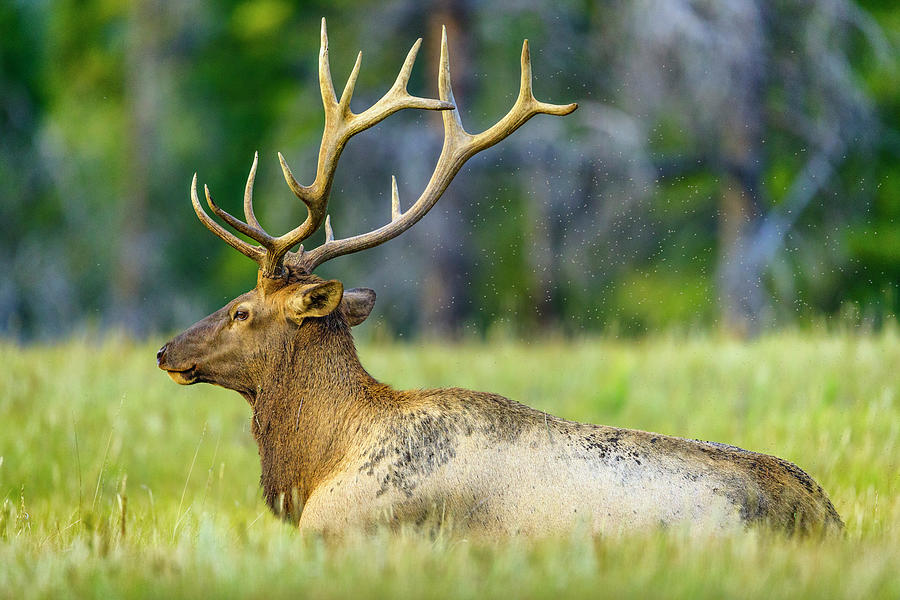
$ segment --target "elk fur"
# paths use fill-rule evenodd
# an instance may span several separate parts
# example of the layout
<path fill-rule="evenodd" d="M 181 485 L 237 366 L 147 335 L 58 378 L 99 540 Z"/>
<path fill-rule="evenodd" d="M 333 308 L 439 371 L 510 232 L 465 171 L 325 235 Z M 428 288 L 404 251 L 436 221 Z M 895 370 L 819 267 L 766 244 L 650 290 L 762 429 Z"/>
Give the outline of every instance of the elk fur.
<path fill-rule="evenodd" d="M 583 523 L 599 533 L 684 524 L 714 532 L 764 523 L 787 532 L 817 532 L 841 529 L 841 520 L 822 488 L 801 469 L 784 460 L 722 444 L 696 441 L 639 431 L 571 422 L 536 410 L 501 396 L 457 388 L 399 391 L 372 379 L 358 360 L 344 305 L 326 316 L 304 319 L 300 326 L 288 322 L 267 351 L 246 367 L 246 382 L 238 387 L 252 408 L 251 428 L 259 449 L 263 495 L 274 512 L 299 523 L 302 529 L 334 533 L 386 524 L 440 522 L 458 530 L 489 534 L 549 534 Z M 289 282 L 306 285 L 323 280 L 290 269 Z"/>
<path fill-rule="evenodd" d="M 325 111 L 325 126 L 313 185 L 301 186 L 279 154 L 282 168 L 291 190 L 307 207 L 307 220 L 278 238 L 265 232 L 254 214 L 252 193 L 258 161 L 255 157 L 245 189 L 243 222 L 217 206 L 205 188 L 206 203 L 217 216 L 259 245 L 233 235 L 206 214 L 199 200 L 196 174 L 191 187 L 192 204 L 200 221 L 221 239 L 259 264 L 258 285 L 167 343 L 157 354 L 158 365 L 180 384 L 209 382 L 240 392 L 253 408 L 251 424 L 261 457 L 261 482 L 267 504 L 278 514 L 297 521 L 303 530 L 338 532 L 386 523 L 435 523 L 487 534 L 547 534 L 583 523 L 598 533 L 685 524 L 697 529 L 728 530 L 762 522 L 788 532 L 820 532 L 841 529 L 841 520 L 825 493 L 805 472 L 787 461 L 730 446 L 563 420 L 497 395 L 460 389 L 398 391 L 371 378 L 358 360 L 349 327 L 364 320 L 374 304 L 374 291 L 344 289 L 338 281 L 324 281 L 310 273 L 326 260 L 379 245 L 406 231 L 430 210 L 467 159 L 506 138 L 536 114 L 567 115 L 578 107 L 540 102 L 533 96 L 530 54 L 527 39 L 522 47 L 520 91 L 512 109 L 494 125 L 479 134 L 469 134 L 462 126 L 451 89 L 446 30 L 442 40 L 437 100 L 411 96 L 406 88 L 420 41 L 414 44 L 393 86 L 384 97 L 362 113 L 354 114 L 349 107 L 360 64 L 359 58 L 339 100 L 328 68 L 328 39 L 322 20 L 319 77 Z M 391 222 L 371 232 L 335 240 L 326 209 L 336 165 L 347 139 L 398 111 L 411 108 L 441 111 L 445 139 L 433 176 L 420 197 L 402 212 L 393 181 Z M 290 251 L 325 223 L 326 242 L 313 250 Z"/>

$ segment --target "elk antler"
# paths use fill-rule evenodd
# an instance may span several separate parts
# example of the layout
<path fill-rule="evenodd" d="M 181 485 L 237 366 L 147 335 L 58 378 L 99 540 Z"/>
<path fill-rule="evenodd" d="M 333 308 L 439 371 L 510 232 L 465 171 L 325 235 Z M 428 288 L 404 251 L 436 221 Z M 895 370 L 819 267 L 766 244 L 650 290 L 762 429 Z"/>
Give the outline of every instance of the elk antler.
<path fill-rule="evenodd" d="M 264 231 L 255 216 L 252 204 L 252 194 L 259 154 L 255 156 L 245 189 L 244 204 L 245 222 L 234 217 L 215 204 L 208 189 L 204 186 L 207 201 L 212 211 L 237 231 L 255 240 L 260 246 L 249 244 L 226 230 L 206 214 L 201 205 L 197 193 L 197 174 L 193 178 L 191 196 L 194 209 L 201 222 L 224 241 L 259 264 L 260 272 L 264 277 L 277 278 L 283 275 L 282 265 L 285 256 L 291 248 L 313 234 L 326 218 L 326 208 L 336 166 L 344 146 L 350 137 L 375 125 L 392 114 L 406 108 L 434 110 L 450 110 L 455 107 L 447 101 L 415 97 L 406 90 L 411 71 L 422 40 L 417 40 L 410 50 L 394 84 L 382 98 L 362 113 L 356 114 L 350 110 L 350 102 L 358 75 L 362 56 L 360 52 L 340 98 L 336 97 L 329 65 L 326 23 L 323 17 L 321 25 L 321 43 L 319 57 L 319 80 L 325 115 L 325 126 L 319 151 L 315 181 L 307 187 L 297 182 L 281 154 L 278 155 L 286 181 L 294 193 L 307 206 L 308 216 L 301 225 L 281 236 L 275 238 Z"/>
<path fill-rule="evenodd" d="M 262 246 L 253 246 L 227 231 L 204 212 L 197 195 L 195 173 L 191 192 L 194 209 L 203 224 L 230 245 L 257 262 L 264 277 L 277 278 L 283 275 L 282 266 L 286 258 L 293 264 L 308 272 L 330 259 L 376 246 L 401 234 L 421 219 L 435 204 L 464 163 L 475 154 L 503 140 L 536 114 L 566 115 L 577 109 L 577 104 L 557 105 L 536 101 L 532 91 L 532 75 L 528 41 L 524 40 L 521 58 L 521 80 L 518 98 L 508 113 L 493 126 L 478 134 L 467 134 L 461 123 L 451 88 L 446 30 L 442 32 L 441 59 L 439 77 L 439 100 L 413 97 L 405 90 L 421 39 L 413 45 L 393 86 L 380 100 L 363 113 L 355 114 L 348 108 L 360 67 L 360 53 L 340 99 L 336 99 L 328 63 L 327 35 L 323 18 L 319 64 L 320 85 L 325 111 L 325 128 L 319 152 L 315 181 L 308 187 L 298 183 L 280 153 L 279 157 L 286 181 L 298 198 L 308 207 L 308 217 L 297 228 L 275 239 L 264 231 L 252 211 L 252 191 L 258 159 L 256 155 L 245 189 L 244 209 L 246 222 L 241 221 L 218 207 L 205 187 L 207 201 L 212 211 L 239 232 L 257 241 Z M 396 179 L 392 177 L 392 221 L 374 231 L 344 239 L 335 240 L 326 207 L 336 165 L 345 144 L 351 136 L 373 126 L 388 116 L 404 108 L 443 110 L 444 141 L 442 150 L 433 174 L 423 193 L 405 213 L 400 210 Z M 326 243 L 310 251 L 289 252 L 290 248 L 312 235 L 325 220 Z"/>
<path fill-rule="evenodd" d="M 383 243 L 401 234 L 421 219 L 435 204 L 464 163 L 475 154 L 498 143 L 510 135 L 528 120 L 537 114 L 568 115 L 577 108 L 577 104 L 558 105 L 541 102 L 534 97 L 532 89 L 532 73 L 528 39 L 523 42 L 521 57 L 521 77 L 519 93 L 516 101 L 507 114 L 491 127 L 479 134 L 469 134 L 463 127 L 458 110 L 443 112 L 444 138 L 442 150 L 433 174 L 423 193 L 405 213 L 400 211 L 396 180 L 392 176 L 392 213 L 391 222 L 373 231 L 344 239 L 334 240 L 329 219 L 326 219 L 326 243 L 308 252 L 301 251 L 290 257 L 309 272 L 326 261 L 339 256 L 370 248 Z M 439 79 L 439 91 L 440 99 L 455 106 L 451 85 L 446 28 L 443 27 Z"/>

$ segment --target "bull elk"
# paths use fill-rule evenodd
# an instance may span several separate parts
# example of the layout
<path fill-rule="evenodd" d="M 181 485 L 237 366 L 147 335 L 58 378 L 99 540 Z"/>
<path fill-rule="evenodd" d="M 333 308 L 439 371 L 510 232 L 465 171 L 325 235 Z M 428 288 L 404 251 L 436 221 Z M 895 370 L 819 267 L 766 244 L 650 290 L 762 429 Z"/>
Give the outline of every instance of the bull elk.
<path fill-rule="evenodd" d="M 564 420 L 497 395 L 456 388 L 398 391 L 372 378 L 359 362 L 350 328 L 364 321 L 374 306 L 375 293 L 368 289 L 345 289 L 340 281 L 320 279 L 312 272 L 325 261 L 382 244 L 409 229 L 432 208 L 468 158 L 506 138 L 536 114 L 568 115 L 577 104 L 557 105 L 537 101 L 533 95 L 528 41 L 522 45 L 520 94 L 509 112 L 485 132 L 473 135 L 463 129 L 451 89 L 446 31 L 443 35 L 439 71 L 439 100 L 416 97 L 407 92 L 407 84 L 421 39 L 413 45 L 391 89 L 362 114 L 351 112 L 350 103 L 360 66 L 361 53 L 339 99 L 330 76 L 326 27 L 322 19 L 319 80 L 326 117 L 313 184 L 300 185 L 279 153 L 284 179 L 309 212 L 300 226 L 276 238 L 265 231 L 254 214 L 252 196 L 258 156 L 254 158 L 244 193 L 244 221 L 221 209 L 204 188 L 210 210 L 235 230 L 257 242 L 254 246 L 226 230 L 206 213 L 198 198 L 196 173 L 191 186 L 192 207 L 203 224 L 224 241 L 259 264 L 257 285 L 162 346 L 157 355 L 158 366 L 179 384 L 211 383 L 239 392 L 252 407 L 251 429 L 259 448 L 263 494 L 271 509 L 306 530 L 336 532 L 388 523 L 424 523 L 436 518 L 462 530 L 492 534 L 546 534 L 584 523 L 597 533 L 681 524 L 704 530 L 732 529 L 763 522 L 790 532 L 836 530 L 843 525 L 829 498 L 810 476 L 788 461 L 726 445 Z M 406 212 L 401 209 L 394 179 L 390 222 L 372 232 L 336 240 L 326 208 L 338 159 L 349 138 L 406 107 L 442 111 L 444 142 L 435 170 L 423 193 Z M 311 250 L 290 251 L 325 224 L 325 243 Z"/>

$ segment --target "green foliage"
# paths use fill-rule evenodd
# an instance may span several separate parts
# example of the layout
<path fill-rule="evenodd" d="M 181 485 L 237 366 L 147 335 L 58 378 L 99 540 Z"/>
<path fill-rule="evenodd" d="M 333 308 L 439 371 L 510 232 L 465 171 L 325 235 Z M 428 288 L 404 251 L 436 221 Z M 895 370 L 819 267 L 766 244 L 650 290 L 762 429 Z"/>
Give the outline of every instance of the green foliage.
<path fill-rule="evenodd" d="M 708 280 L 703 277 L 689 278 L 687 275 L 660 270 L 651 272 L 633 272 L 621 282 L 611 303 L 610 310 L 619 316 L 620 324 L 626 331 L 639 332 L 665 330 L 682 325 L 689 326 L 709 321 L 713 313 Z"/>
<path fill-rule="evenodd" d="M 824 541 L 787 539 L 761 531 L 706 539 L 675 530 L 593 538 L 581 531 L 548 540 L 463 540 L 448 530 L 429 540 L 410 530 L 331 542 L 300 534 L 270 515 L 258 493 L 258 455 L 248 430 L 249 410 L 237 394 L 209 386 L 178 387 L 153 366 L 156 343 L 79 339 L 52 346 L 0 346 L 0 544 L 0 589 L 9 597 L 320 597 L 549 598 L 585 596 L 797 598 L 803 597 L 896 598 L 900 592 L 900 408 L 895 365 L 900 361 L 900 336 L 890 328 L 880 335 L 781 333 L 746 345 L 706 337 L 656 336 L 638 343 L 596 339 L 577 342 L 430 344 L 366 343 L 361 349 L 363 362 L 376 377 L 400 387 L 455 385 L 495 391 L 568 418 L 726 442 L 787 458 L 803 467 L 825 487 L 847 524 L 844 536 Z"/>
<path fill-rule="evenodd" d="M 140 332 L 178 328 L 253 283 L 253 266 L 200 227 L 186 198 L 194 171 L 226 210 L 236 211 L 254 150 L 260 150 L 257 213 L 272 232 L 284 232 L 304 217 L 303 208 L 284 186 L 274 153 L 282 150 L 301 181 L 310 182 L 323 119 L 316 77 L 320 17 L 329 18 L 333 79 L 340 90 L 359 48 L 365 55 L 352 107 L 360 111 L 385 91 L 413 40 L 425 38 L 409 90 L 433 96 L 440 23 L 449 24 L 454 84 L 464 124 L 473 132 L 493 123 L 511 105 L 518 83 L 518 54 L 522 38 L 531 39 L 537 97 L 555 102 L 578 101 L 582 109 L 566 119 L 539 118 L 465 167 L 434 214 L 403 240 L 339 263 L 331 276 L 362 279 L 347 284 L 373 286 L 393 309 L 384 316 L 393 330 L 413 333 L 442 318 L 445 332 L 471 326 L 484 333 L 497 326 L 524 333 L 535 329 L 640 331 L 655 324 L 714 325 L 723 301 L 715 271 L 728 242 L 722 239 L 722 191 L 735 173 L 755 172 L 761 212 L 782 208 L 822 134 L 832 132 L 847 146 L 832 161 L 835 172 L 813 198 L 767 267 L 766 289 L 782 322 L 835 313 L 851 303 L 875 322 L 899 310 L 893 247 L 899 193 L 897 3 L 866 1 L 750 3 L 737 16 L 764 11 L 758 40 L 728 29 L 727 11 L 743 4 L 723 1 L 715 10 L 683 0 L 671 2 L 662 21 L 639 3 L 399 2 L 386 11 L 380 2 L 190 1 L 172 3 L 56 0 L 38 3 L 13 0 L 0 6 L 0 261 L 0 333 L 24 338 L 53 337 L 93 322 Z M 349 143 L 335 183 L 331 212 L 340 236 L 383 223 L 390 173 L 397 173 L 405 207 L 425 185 L 440 144 L 433 115 L 399 115 Z M 733 155 L 752 157 L 742 166 L 728 157 L 730 133 L 756 127 L 758 148 L 738 148 Z M 648 273 L 665 273 L 638 310 L 622 305 Z M 748 92 L 738 72 L 767 73 L 762 89 Z M 753 99 L 746 111 L 721 115 L 743 98 Z M 430 300 L 452 309 L 428 312 Z M 704 54 L 726 39 L 725 52 Z M 443 281 L 443 297 L 427 287 Z M 649 30 L 662 32 L 652 39 L 637 39 Z"/>

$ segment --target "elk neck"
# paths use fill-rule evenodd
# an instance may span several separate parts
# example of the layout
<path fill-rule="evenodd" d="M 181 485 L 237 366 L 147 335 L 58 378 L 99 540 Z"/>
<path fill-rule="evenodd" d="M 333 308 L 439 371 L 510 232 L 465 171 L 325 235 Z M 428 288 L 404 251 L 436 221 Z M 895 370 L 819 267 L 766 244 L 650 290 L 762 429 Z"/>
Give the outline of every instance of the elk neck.
<path fill-rule="evenodd" d="M 255 394 L 246 395 L 253 409 L 251 428 L 258 445 L 261 463 L 261 482 L 267 502 L 276 512 L 286 514 L 298 513 L 296 501 L 304 502 L 317 484 L 333 473 L 349 450 L 353 439 L 357 439 L 377 422 L 378 408 L 392 402 L 395 392 L 370 376 L 360 364 L 349 327 L 343 316 L 337 312 L 326 317 L 308 320 L 294 337 L 287 340 L 268 357 L 263 385 L 258 386 Z"/>

